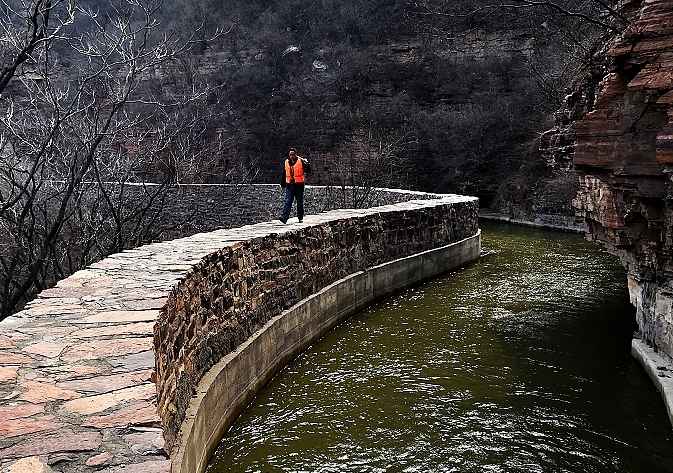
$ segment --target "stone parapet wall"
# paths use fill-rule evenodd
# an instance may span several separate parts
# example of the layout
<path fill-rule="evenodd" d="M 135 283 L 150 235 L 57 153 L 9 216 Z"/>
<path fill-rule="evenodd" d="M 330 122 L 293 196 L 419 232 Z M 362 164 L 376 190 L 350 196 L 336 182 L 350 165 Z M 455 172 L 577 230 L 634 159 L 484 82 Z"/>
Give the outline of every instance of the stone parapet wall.
<path fill-rule="evenodd" d="M 280 215 L 283 204 L 283 191 L 280 185 L 270 184 L 191 184 L 168 187 L 165 198 L 158 201 L 157 206 L 161 206 L 157 223 L 163 228 L 161 239 L 163 241 L 224 228 L 234 228 L 259 222 L 277 219 Z M 346 208 L 367 208 L 404 202 L 414 199 L 429 199 L 438 197 L 438 194 L 389 189 L 370 188 L 366 189 L 345 187 L 317 186 L 307 186 L 305 193 L 305 210 L 308 215 L 331 210 Z M 146 184 L 132 185 L 127 184 L 124 192 L 127 198 L 146 199 L 152 193 L 155 186 Z"/>
<path fill-rule="evenodd" d="M 214 231 L 149 245 L 115 254 L 78 272 L 39 294 L 24 310 L 0 322 L 0 472 L 81 473 L 167 473 L 174 467 L 165 438 L 173 445 L 186 404 L 195 392 L 200 375 L 272 317 L 300 298 L 345 275 L 391 259 L 442 246 L 477 233 L 477 198 L 410 193 L 402 203 L 361 210 L 340 210 L 307 216 L 303 224 L 284 225 L 276 221 Z M 434 265 L 433 274 L 448 268 L 444 257 L 425 257 L 422 269 Z M 419 277 L 418 272 L 406 279 L 395 273 L 390 276 L 402 287 Z M 478 257 L 478 246 L 472 245 L 468 257 Z M 386 193 L 397 203 L 402 191 Z"/>
<path fill-rule="evenodd" d="M 390 261 L 468 238 L 478 232 L 477 199 L 439 198 L 355 211 L 336 211 L 335 218 L 324 219 L 317 224 L 276 234 L 260 233 L 243 227 L 241 231 L 247 238 L 239 242 L 234 241 L 197 263 L 171 294 L 155 328 L 155 350 L 157 354 L 157 384 L 159 388 L 159 413 L 163 421 L 168 449 L 172 448 L 194 390 L 205 373 L 223 357 L 232 351 L 274 316 L 324 287 L 350 274 Z"/>

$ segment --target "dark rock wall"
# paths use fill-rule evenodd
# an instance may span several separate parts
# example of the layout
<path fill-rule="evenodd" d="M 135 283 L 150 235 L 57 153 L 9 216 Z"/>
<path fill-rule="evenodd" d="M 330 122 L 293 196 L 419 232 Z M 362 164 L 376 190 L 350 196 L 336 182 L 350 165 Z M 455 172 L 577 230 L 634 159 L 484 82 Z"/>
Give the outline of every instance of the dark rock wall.
<path fill-rule="evenodd" d="M 569 88 L 561 106 L 552 116 L 553 126 L 545 131 L 536 139 L 532 141 L 526 153 L 527 157 L 519 171 L 503 183 L 491 209 L 516 219 L 544 225 L 556 225 L 568 228 L 580 228 L 584 226 L 582 216 L 577 216 L 573 203 L 579 189 L 579 178 L 573 163 L 577 144 L 575 133 L 576 124 L 589 112 L 593 110 L 601 82 L 608 73 L 611 61 L 607 56 L 607 46 L 593 54 L 581 77 L 577 77 L 573 86 Z"/>
<path fill-rule="evenodd" d="M 382 187 L 400 187 L 475 195 L 491 200 L 503 176 L 510 176 L 525 158 L 519 148 L 534 137 L 541 117 L 539 92 L 528 70 L 536 53 L 553 63 L 559 54 L 546 29 L 487 22 L 478 28 L 454 34 L 447 31 L 438 38 L 424 22 L 413 34 L 388 36 L 364 45 L 342 44 L 325 38 L 282 43 L 282 49 L 262 44 L 256 34 L 235 44 L 218 46 L 194 58 L 197 68 L 212 84 L 224 80 L 223 107 L 228 111 L 216 128 L 226 146 L 212 161 L 223 169 L 240 164 L 254 170 L 255 181 L 269 183 L 277 181 L 278 168 L 290 144 L 314 164 L 313 184 L 359 183 L 359 173 L 371 184 Z M 392 149 L 396 164 L 389 166 L 376 162 L 382 144 Z M 227 173 L 207 169 L 197 181 L 214 183 Z M 361 172 L 368 154 L 374 171 Z M 171 74 L 161 72 L 155 79 L 162 84 Z M 270 5 L 265 15 L 276 15 L 276 7 Z M 146 180 L 161 180 L 157 175 L 147 174 Z M 285 48 L 295 47 L 297 51 L 280 54 Z M 349 177 L 355 167 L 356 180 Z"/>
<path fill-rule="evenodd" d="M 644 0 L 635 3 L 639 9 L 636 19 L 608 51 L 610 65 L 608 73 L 600 84 L 599 92 L 592 111 L 573 126 L 576 139 L 573 162 L 580 178 L 579 193 L 575 202 L 578 214 L 586 220 L 591 238 L 604 243 L 610 251 L 620 256 L 628 270 L 631 299 L 637 310 L 638 331 L 647 343 L 671 356 L 673 352 L 673 263 L 671 257 L 671 246 L 673 242 L 673 185 L 670 178 L 673 162 L 673 7 L 672 0 Z"/>

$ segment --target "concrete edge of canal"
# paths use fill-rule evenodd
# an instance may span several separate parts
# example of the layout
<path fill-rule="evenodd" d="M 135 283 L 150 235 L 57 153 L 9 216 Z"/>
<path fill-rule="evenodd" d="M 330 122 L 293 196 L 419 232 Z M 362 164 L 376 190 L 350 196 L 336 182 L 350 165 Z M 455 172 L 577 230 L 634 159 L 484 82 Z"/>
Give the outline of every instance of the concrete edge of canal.
<path fill-rule="evenodd" d="M 631 350 L 632 355 L 644 369 L 660 393 L 664 401 L 670 422 L 673 424 L 673 361 L 665 355 L 657 352 L 651 346 L 639 339 L 634 338 L 632 341 Z"/>
<path fill-rule="evenodd" d="M 579 223 L 572 217 L 561 215 L 541 215 L 535 220 L 518 219 L 505 214 L 492 211 L 485 209 L 479 209 L 479 216 L 480 220 L 507 223 L 515 225 L 548 230 L 572 233 L 577 233 L 582 234 L 586 232 L 587 228 L 585 224 Z"/>

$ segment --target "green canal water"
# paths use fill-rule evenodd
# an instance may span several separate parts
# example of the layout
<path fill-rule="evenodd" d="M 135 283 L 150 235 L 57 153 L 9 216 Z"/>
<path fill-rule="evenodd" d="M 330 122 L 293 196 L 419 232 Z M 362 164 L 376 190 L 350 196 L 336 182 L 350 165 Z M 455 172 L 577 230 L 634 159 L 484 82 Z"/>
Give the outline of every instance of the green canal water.
<path fill-rule="evenodd" d="M 494 224 L 483 227 L 483 248 L 495 252 L 469 267 L 391 297 L 342 324 L 289 365 L 258 396 L 222 440 L 207 472 L 655 472 L 673 472 L 673 436 L 661 398 L 629 353 L 633 314 L 626 295 L 624 271 L 616 260 L 579 236 Z"/>

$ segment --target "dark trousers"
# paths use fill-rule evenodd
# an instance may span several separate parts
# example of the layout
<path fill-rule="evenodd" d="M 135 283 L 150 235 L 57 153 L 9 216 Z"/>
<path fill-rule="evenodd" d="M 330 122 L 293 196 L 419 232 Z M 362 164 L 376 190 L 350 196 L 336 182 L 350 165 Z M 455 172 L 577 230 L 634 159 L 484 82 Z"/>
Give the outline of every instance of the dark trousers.
<path fill-rule="evenodd" d="M 283 221 L 287 221 L 291 213 L 293 201 L 296 200 L 297 204 L 297 215 L 298 219 L 302 220 L 304 216 L 304 184 L 288 184 L 285 188 L 285 198 L 283 211 L 281 219 Z"/>

